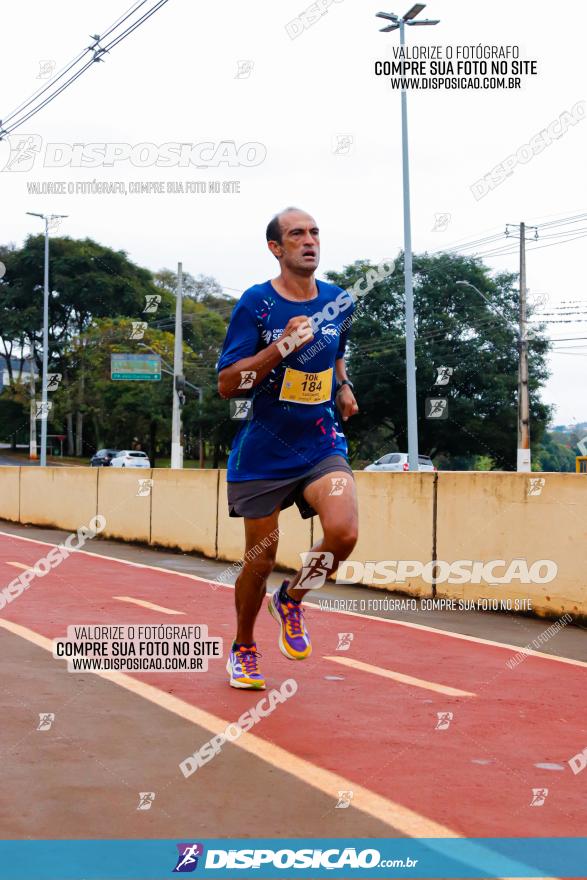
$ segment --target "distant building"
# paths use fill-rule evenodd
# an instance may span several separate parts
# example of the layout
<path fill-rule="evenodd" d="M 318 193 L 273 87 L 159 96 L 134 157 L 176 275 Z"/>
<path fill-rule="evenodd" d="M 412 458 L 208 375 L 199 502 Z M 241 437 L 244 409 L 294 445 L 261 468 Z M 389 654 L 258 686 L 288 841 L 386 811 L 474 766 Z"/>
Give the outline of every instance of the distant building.
<path fill-rule="evenodd" d="M 11 358 L 10 363 L 13 377 L 13 381 L 19 381 L 20 375 L 20 381 L 26 383 L 30 382 L 31 361 L 26 358 L 22 364 L 22 373 L 21 370 L 21 358 Z M 8 366 L 8 359 L 4 356 L 0 354 L 0 392 L 1 394 L 5 387 L 10 385 L 9 371 Z M 36 382 L 39 378 L 39 374 L 35 364 L 34 371 L 34 376 Z"/>

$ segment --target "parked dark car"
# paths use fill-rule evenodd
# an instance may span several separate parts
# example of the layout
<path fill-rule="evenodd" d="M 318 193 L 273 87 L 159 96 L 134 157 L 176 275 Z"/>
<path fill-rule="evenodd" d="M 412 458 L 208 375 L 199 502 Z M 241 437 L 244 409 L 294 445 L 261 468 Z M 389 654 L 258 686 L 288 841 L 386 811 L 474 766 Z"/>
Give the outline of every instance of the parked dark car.
<path fill-rule="evenodd" d="M 112 459 L 118 454 L 118 450 L 112 449 L 100 449 L 90 458 L 90 467 L 101 467 L 110 466 Z"/>

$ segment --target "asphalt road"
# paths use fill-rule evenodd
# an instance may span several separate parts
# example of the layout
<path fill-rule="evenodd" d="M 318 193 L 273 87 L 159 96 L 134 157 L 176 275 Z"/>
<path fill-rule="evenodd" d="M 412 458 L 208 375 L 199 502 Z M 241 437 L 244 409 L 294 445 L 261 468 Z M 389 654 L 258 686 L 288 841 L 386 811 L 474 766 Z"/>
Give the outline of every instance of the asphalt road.
<path fill-rule="evenodd" d="M 98 540 L 71 556 L 6 605 L 0 613 L 0 648 L 3 658 L 2 699 L 5 809 L 0 815 L 6 839 L 174 837 L 192 834 L 195 809 L 201 836 L 288 836 L 295 815 L 295 835 L 317 837 L 480 837 L 587 836 L 583 789 L 567 763 L 587 742 L 584 696 L 585 659 L 583 632 L 569 625 L 547 643 L 545 654 L 530 654 L 508 666 L 517 651 L 550 623 L 517 616 L 465 612 L 433 616 L 435 612 L 352 614 L 324 608 L 326 598 L 372 598 L 375 591 L 332 587 L 308 604 L 307 618 L 314 645 L 314 655 L 302 664 L 289 661 L 278 651 L 276 624 L 263 607 L 256 634 L 269 690 L 294 679 L 297 692 L 186 779 L 179 764 L 257 704 L 260 694 L 229 688 L 223 659 L 210 659 L 207 673 L 181 671 L 67 672 L 64 661 L 51 657 L 52 640 L 74 625 L 131 625 L 206 624 L 210 636 L 222 638 L 224 659 L 234 631 L 234 587 L 214 581 L 223 565 L 194 557 Z M 0 527 L 0 577 L 4 586 L 43 557 L 65 533 L 2 523 Z M 542 810 L 533 808 L 533 791 L 547 792 Z M 154 795 L 150 809 L 139 809 L 141 792 Z M 243 829 L 243 803 L 255 826 Z M 336 808 L 343 791 L 352 803 L 345 809 Z M 55 716 L 47 728 L 38 727 L 45 712 Z"/>

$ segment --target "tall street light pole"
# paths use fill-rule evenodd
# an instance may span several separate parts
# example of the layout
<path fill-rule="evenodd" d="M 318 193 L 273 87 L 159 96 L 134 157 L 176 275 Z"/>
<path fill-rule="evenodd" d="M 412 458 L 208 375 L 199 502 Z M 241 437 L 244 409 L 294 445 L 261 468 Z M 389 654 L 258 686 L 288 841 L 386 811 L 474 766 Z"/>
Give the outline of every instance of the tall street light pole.
<path fill-rule="evenodd" d="M 48 410 L 47 403 L 48 365 L 48 341 L 49 295 L 49 222 L 55 219 L 67 217 L 69 215 L 61 215 L 51 214 L 47 215 L 30 212 L 25 212 L 31 216 L 35 216 L 44 220 L 45 226 L 44 271 L 43 329 L 43 355 L 42 388 L 41 429 L 41 443 L 40 466 L 46 466 Z"/>
<path fill-rule="evenodd" d="M 30 372 L 29 374 L 30 406 L 30 422 L 29 459 L 37 461 L 37 432 L 35 406 L 35 367 L 34 350 L 28 355 Z"/>
<path fill-rule="evenodd" d="M 408 126 L 407 119 L 407 100 L 406 91 L 402 88 L 401 96 L 402 150 L 403 196 L 404 248 L 405 323 L 406 341 L 406 375 L 407 397 L 408 447 L 409 471 L 419 471 L 418 448 L 418 423 L 416 385 L 415 332 L 413 295 L 411 224 L 409 174 Z M 379 12 L 375 16 L 391 21 L 389 25 L 380 30 L 385 33 L 400 29 L 400 46 L 405 46 L 405 25 L 429 26 L 439 24 L 438 20 L 424 20 L 414 21 L 415 17 L 425 8 L 425 4 L 415 4 L 401 18 L 393 13 Z"/>
<path fill-rule="evenodd" d="M 171 469 L 183 469 L 183 447 L 181 443 L 181 406 L 183 402 L 183 385 L 185 381 L 183 375 L 182 323 L 182 310 L 183 282 L 182 263 L 178 263 L 176 300 L 173 374 L 174 378 L 173 385 L 171 463 Z"/>

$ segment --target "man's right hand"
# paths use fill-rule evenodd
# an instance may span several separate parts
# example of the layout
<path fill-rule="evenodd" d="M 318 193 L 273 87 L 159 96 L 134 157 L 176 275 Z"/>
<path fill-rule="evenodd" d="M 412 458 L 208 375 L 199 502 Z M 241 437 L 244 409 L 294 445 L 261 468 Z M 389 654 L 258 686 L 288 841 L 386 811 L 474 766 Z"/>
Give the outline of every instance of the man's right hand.
<path fill-rule="evenodd" d="M 298 350 L 313 340 L 314 336 L 310 320 L 307 316 L 295 316 L 289 320 L 281 336 L 276 341 L 277 347 L 282 357 L 285 357 L 294 351 Z"/>
<path fill-rule="evenodd" d="M 277 340 L 253 356 L 240 360 L 220 371 L 218 379 L 218 392 L 223 399 L 239 396 L 241 393 L 243 373 L 252 371 L 255 375 L 253 387 L 257 385 L 288 355 L 309 343 L 314 337 L 310 320 L 307 316 L 296 316 L 288 321 L 287 325 L 282 334 Z"/>

